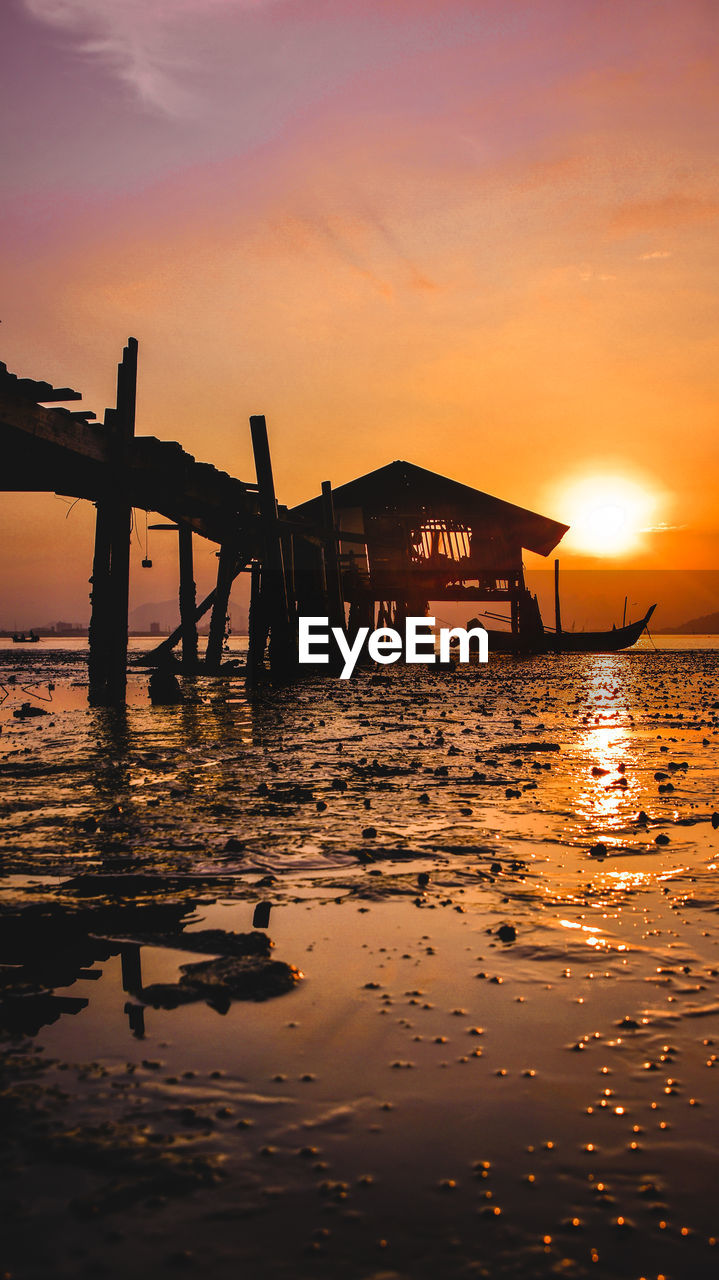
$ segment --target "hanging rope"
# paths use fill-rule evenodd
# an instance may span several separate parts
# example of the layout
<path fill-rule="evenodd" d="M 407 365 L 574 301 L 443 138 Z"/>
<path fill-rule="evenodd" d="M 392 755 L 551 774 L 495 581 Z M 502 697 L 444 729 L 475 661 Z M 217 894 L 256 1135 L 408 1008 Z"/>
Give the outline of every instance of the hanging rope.
<path fill-rule="evenodd" d="M 152 568 L 152 561 L 149 556 L 149 543 L 148 520 L 148 513 L 145 509 L 145 544 L 144 557 L 142 560 L 142 567 L 147 569 Z M 139 534 L 138 536 L 138 541 L 140 542 Z"/>

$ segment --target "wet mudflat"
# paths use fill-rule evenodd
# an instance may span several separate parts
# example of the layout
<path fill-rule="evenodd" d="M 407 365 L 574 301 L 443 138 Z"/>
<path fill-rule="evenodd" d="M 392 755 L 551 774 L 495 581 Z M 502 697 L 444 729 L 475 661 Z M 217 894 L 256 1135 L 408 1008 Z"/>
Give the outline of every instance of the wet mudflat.
<path fill-rule="evenodd" d="M 261 694 L 248 704 L 240 680 L 186 680 L 180 707 L 150 708 L 144 677 L 133 676 L 131 705 L 124 714 L 87 710 L 81 655 L 3 654 L 0 827 L 5 875 L 0 885 L 0 1003 L 3 1043 L 1 1202 L 8 1231 L 3 1266 L 15 1277 L 190 1274 L 325 1277 L 709 1277 L 717 1268 L 715 1197 L 719 1020 L 717 749 L 719 654 L 645 653 L 520 661 L 501 659 L 459 673 L 402 671 Z"/>

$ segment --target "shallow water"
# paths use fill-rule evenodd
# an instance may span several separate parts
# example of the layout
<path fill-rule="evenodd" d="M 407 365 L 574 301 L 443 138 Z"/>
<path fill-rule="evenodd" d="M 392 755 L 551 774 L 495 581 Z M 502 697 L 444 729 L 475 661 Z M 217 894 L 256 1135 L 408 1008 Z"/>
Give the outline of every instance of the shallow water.
<path fill-rule="evenodd" d="M 112 911 L 165 905 L 174 915 L 171 935 L 137 938 L 137 924 L 110 940 L 58 953 L 50 1003 L 33 1009 L 9 1040 L 9 1106 L 23 1124 L 8 1131 L 4 1192 L 15 1222 L 10 1260 L 13 1276 L 151 1274 L 184 1266 L 214 1275 L 321 1276 L 709 1276 L 716 1272 L 714 1065 L 719 1032 L 716 787 L 719 655 L 715 652 L 652 652 L 491 662 L 456 674 L 415 669 L 260 694 L 248 703 L 240 678 L 184 680 L 186 703 L 176 708 L 150 708 L 144 675 L 133 674 L 127 712 L 87 710 L 82 652 L 3 653 L 2 768 L 3 910 Z M 152 1007 L 141 995 L 152 983 L 176 984 L 183 965 L 204 960 L 187 942 L 197 930 L 250 932 L 257 903 L 268 903 L 273 956 L 303 972 L 291 992 L 262 1002 L 234 1001 L 222 1012 L 201 1000 L 172 1009 Z M 24 700 L 51 714 L 16 720 Z"/>

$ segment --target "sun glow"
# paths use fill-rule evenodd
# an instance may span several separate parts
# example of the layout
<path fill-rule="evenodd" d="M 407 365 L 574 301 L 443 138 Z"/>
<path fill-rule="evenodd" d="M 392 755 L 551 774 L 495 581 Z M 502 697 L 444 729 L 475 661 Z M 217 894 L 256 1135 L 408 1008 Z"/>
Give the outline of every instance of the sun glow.
<path fill-rule="evenodd" d="M 559 498 L 560 518 L 570 524 L 570 530 L 563 543 L 566 549 L 593 555 L 617 556 L 636 549 L 643 533 L 654 515 L 657 499 L 638 482 L 625 477 L 605 475 L 578 478 L 563 486 Z"/>

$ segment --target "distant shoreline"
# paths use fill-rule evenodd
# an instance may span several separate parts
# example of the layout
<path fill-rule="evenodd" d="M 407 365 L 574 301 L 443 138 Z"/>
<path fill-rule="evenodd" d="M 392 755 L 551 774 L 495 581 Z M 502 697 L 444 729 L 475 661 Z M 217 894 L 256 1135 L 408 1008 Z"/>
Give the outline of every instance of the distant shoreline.
<path fill-rule="evenodd" d="M 56 631 L 40 627 L 18 627 L 14 629 L 0 629 L 0 639 L 12 639 L 17 634 L 28 634 L 33 633 L 43 639 L 88 639 L 88 628 L 80 628 L 64 631 Z M 145 630 L 129 630 L 128 635 L 131 638 L 145 639 L 160 642 L 171 634 L 170 629 L 159 631 L 149 632 Z M 246 636 L 248 632 L 243 630 L 233 631 L 234 635 Z M 207 636 L 207 630 L 199 629 L 197 633 L 201 636 Z"/>

